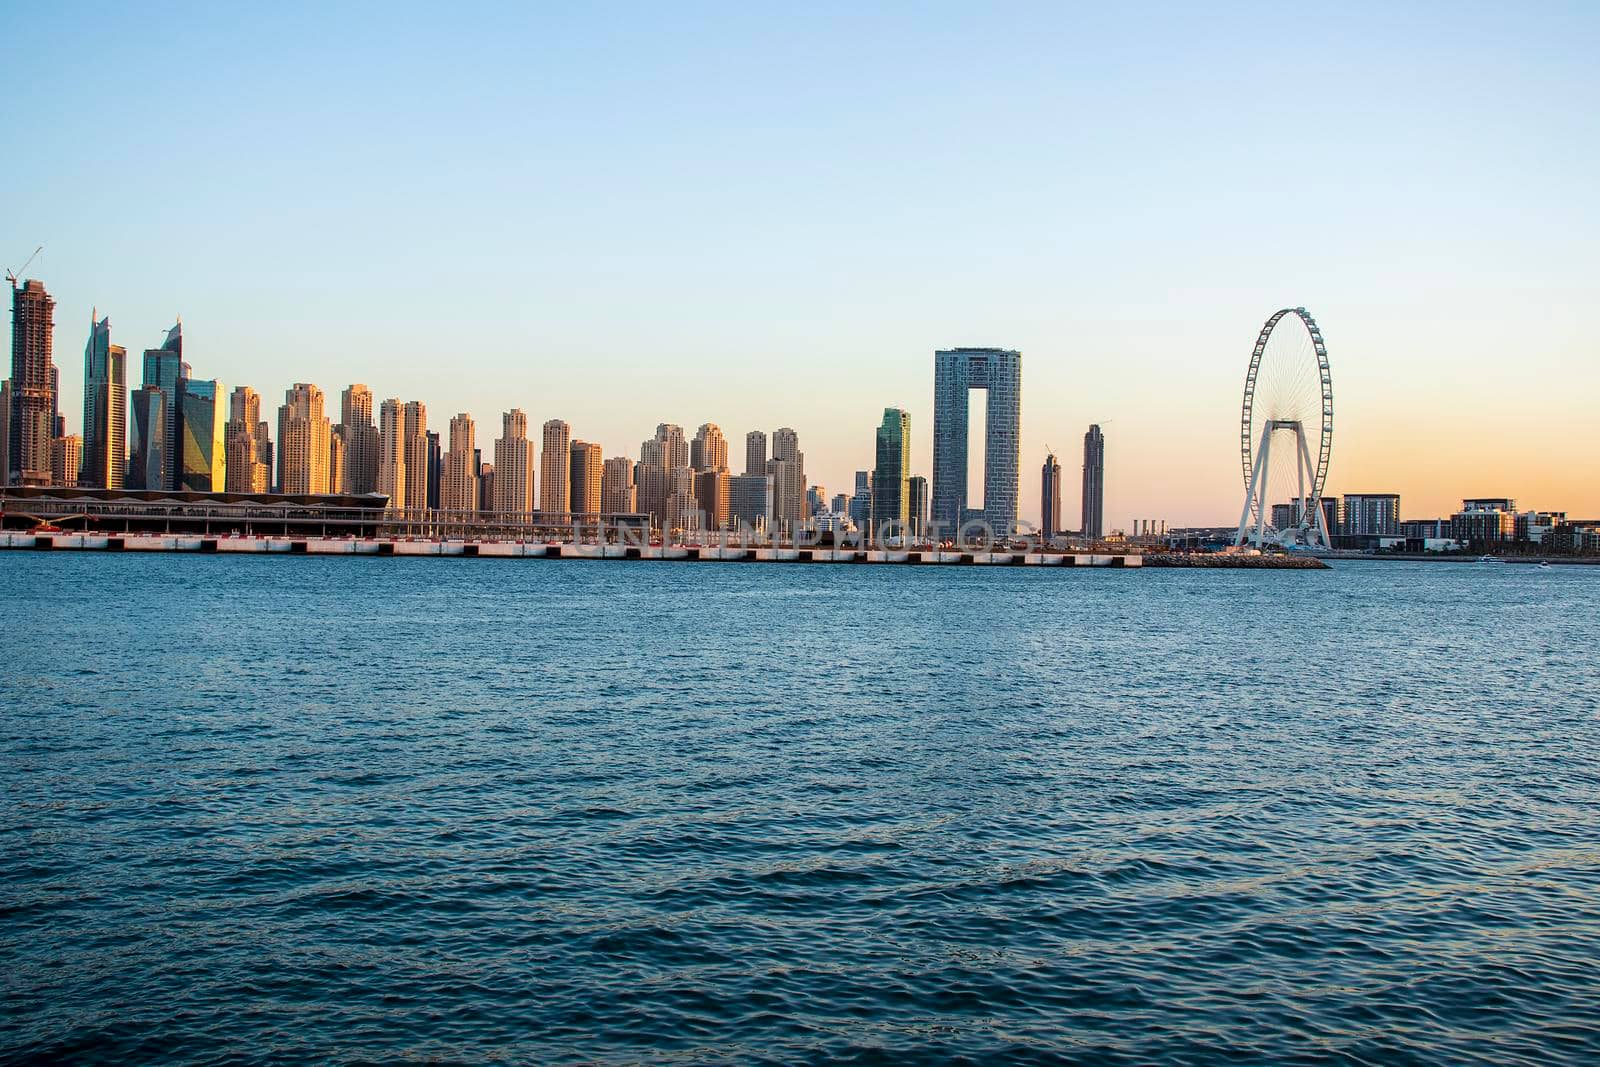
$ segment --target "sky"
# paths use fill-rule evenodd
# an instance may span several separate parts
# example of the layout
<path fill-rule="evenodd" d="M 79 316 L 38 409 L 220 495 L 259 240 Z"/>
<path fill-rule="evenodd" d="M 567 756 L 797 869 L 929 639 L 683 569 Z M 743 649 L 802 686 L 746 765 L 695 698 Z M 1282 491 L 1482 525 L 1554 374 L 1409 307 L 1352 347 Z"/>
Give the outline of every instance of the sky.
<path fill-rule="evenodd" d="M 721 425 L 738 469 L 747 429 L 796 428 L 811 482 L 848 492 L 887 406 L 911 412 L 914 473 L 931 473 L 933 351 L 970 344 L 1023 352 L 1021 517 L 1038 519 L 1040 466 L 1049 447 L 1065 467 L 1065 520 L 1076 526 L 1083 431 L 1094 421 L 1106 431 L 1106 523 L 1232 524 L 1244 496 L 1238 449 L 1241 391 L 1255 334 L 1275 309 L 1306 306 L 1326 337 L 1336 406 L 1329 492 L 1400 492 L 1404 517 L 1435 517 L 1478 495 L 1600 518 L 1600 337 L 1587 314 L 1600 304 L 1600 7 L 1591 3 L 1254 5 L 891 4 L 313 5 L 27 5 L 8 0 L 0 55 L 8 92 L 0 120 L 0 263 L 14 267 L 44 244 L 30 270 L 57 298 L 55 349 L 69 431 L 80 428 L 82 352 L 95 307 L 136 362 L 180 313 L 195 376 L 254 386 L 273 409 L 294 381 L 320 384 L 334 416 L 345 384 L 427 404 L 431 429 L 469 411 L 487 457 L 505 408 L 570 422 L 574 435 L 633 458 L 659 422 Z"/>

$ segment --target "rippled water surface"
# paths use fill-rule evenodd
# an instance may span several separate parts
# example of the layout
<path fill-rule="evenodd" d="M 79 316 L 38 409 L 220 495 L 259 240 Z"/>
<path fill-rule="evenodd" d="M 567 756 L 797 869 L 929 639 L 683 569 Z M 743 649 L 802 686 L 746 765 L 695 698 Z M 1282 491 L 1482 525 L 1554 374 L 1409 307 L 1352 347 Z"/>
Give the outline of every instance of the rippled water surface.
<path fill-rule="evenodd" d="M 0 795 L 5 815 L 0 840 L 0 1055 L 128 1060 L 901 1061 L 1169 1060 L 1595 1062 L 1600 1040 L 1600 568 L 1354 563 L 1321 573 L 1051 571 L 817 566 L 78 555 L 0 552 Z"/>

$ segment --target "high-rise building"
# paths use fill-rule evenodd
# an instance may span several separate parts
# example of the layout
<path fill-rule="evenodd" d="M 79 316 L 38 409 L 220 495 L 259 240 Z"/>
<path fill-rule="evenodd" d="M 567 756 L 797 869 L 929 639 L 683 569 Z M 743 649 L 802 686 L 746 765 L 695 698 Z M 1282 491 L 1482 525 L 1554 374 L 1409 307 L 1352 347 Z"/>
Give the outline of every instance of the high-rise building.
<path fill-rule="evenodd" d="M 154 384 L 144 386 L 131 392 L 129 414 L 129 464 L 124 484 L 127 489 L 160 490 L 169 488 L 164 480 L 170 467 L 168 454 L 173 447 L 167 436 L 167 394 Z"/>
<path fill-rule="evenodd" d="M 716 469 L 727 470 L 728 460 L 728 448 L 726 439 L 719 426 L 713 423 L 707 423 L 700 426 L 691 445 L 689 465 L 695 470 Z"/>
<path fill-rule="evenodd" d="M 377 474 L 376 491 L 388 498 L 390 510 L 403 510 L 406 506 L 406 483 L 405 419 L 402 402 L 397 398 L 389 398 L 382 402 L 380 410 L 379 464 Z"/>
<path fill-rule="evenodd" d="M 1013 533 L 1018 515 L 1020 447 L 1020 351 L 992 348 L 962 348 L 935 352 L 934 432 L 931 519 L 941 527 L 940 536 L 955 537 L 966 523 L 980 520 L 1001 537 Z M 969 487 L 970 399 L 974 390 L 984 391 L 983 461 L 981 485 Z M 973 500 L 973 489 L 981 493 L 981 499 Z"/>
<path fill-rule="evenodd" d="M 655 440 L 660 444 L 662 465 L 669 469 L 680 468 L 688 468 L 690 464 L 689 446 L 681 427 L 675 424 L 663 423 L 658 425 Z"/>
<path fill-rule="evenodd" d="M 307 383 L 297 383 L 285 393 L 285 401 L 278 413 L 278 484 L 280 492 L 288 494 L 325 494 L 329 492 L 330 436 L 332 427 L 324 412 L 324 395 L 317 386 Z"/>
<path fill-rule="evenodd" d="M 1104 536 L 1104 437 L 1098 424 L 1092 424 L 1084 436 L 1082 482 L 1082 536 L 1089 539 L 1098 539 Z"/>
<path fill-rule="evenodd" d="M 1041 521 L 1040 526 L 1041 536 L 1046 540 L 1056 537 L 1061 531 L 1061 468 L 1054 454 L 1048 453 L 1042 467 L 1041 499 Z"/>
<path fill-rule="evenodd" d="M 1399 537 L 1400 513 L 1400 499 L 1398 494 L 1347 494 L 1343 496 L 1344 521 L 1341 528 L 1330 529 L 1329 533 L 1338 532 L 1353 535 Z"/>
<path fill-rule="evenodd" d="M 636 512 L 637 508 L 636 487 L 634 481 L 634 462 L 625 455 L 605 460 L 602 479 L 602 511 L 611 514 Z"/>
<path fill-rule="evenodd" d="M 748 476 L 763 476 L 766 470 L 768 439 L 766 432 L 756 430 L 746 433 L 746 453 L 744 474 Z"/>
<path fill-rule="evenodd" d="M 651 515 L 653 523 L 663 529 L 670 529 L 673 516 L 668 515 L 669 500 L 674 484 L 675 471 L 689 472 L 690 449 L 681 429 L 677 424 L 662 423 L 658 425 L 655 437 L 642 443 L 639 463 L 635 470 L 638 511 Z M 692 498 L 693 492 L 691 476 L 687 490 Z"/>
<path fill-rule="evenodd" d="M 929 494 L 928 479 L 922 476 L 914 476 L 908 479 L 908 489 L 909 503 L 908 507 L 910 534 L 915 538 L 926 536 Z"/>
<path fill-rule="evenodd" d="M 850 499 L 849 516 L 858 529 L 864 531 L 870 526 L 872 514 L 872 471 L 856 471 L 855 476 L 855 491 Z"/>
<path fill-rule="evenodd" d="M 182 326 L 180 319 L 168 332 L 161 347 L 143 351 L 143 385 L 157 387 L 163 392 L 165 417 L 164 440 L 169 444 L 164 453 L 163 485 L 159 488 L 173 489 L 178 487 L 182 457 L 182 450 L 179 426 L 181 414 L 178 399 L 178 382 L 191 376 L 191 368 L 183 358 Z"/>
<path fill-rule="evenodd" d="M 542 430 L 542 453 L 540 471 L 539 511 L 547 513 L 564 513 L 570 510 L 570 457 L 571 430 L 569 424 L 559 419 L 552 419 L 545 423 Z"/>
<path fill-rule="evenodd" d="M 405 508 L 413 513 L 427 510 L 429 497 L 430 451 L 425 403 L 410 400 L 403 405 L 401 420 L 405 459 Z"/>
<path fill-rule="evenodd" d="M 828 509 L 835 514 L 841 516 L 848 516 L 850 496 L 844 493 L 838 493 L 833 496 Z"/>
<path fill-rule="evenodd" d="M 493 464 L 480 461 L 478 465 L 478 487 L 477 510 L 481 512 L 490 512 L 495 510 L 495 469 Z M 481 457 L 481 448 L 478 453 Z"/>
<path fill-rule="evenodd" d="M 427 507 L 434 510 L 439 509 L 443 469 L 443 454 L 440 437 L 437 431 L 427 431 L 425 435 L 427 451 L 427 483 L 426 487 Z"/>
<path fill-rule="evenodd" d="M 354 494 L 367 494 L 378 490 L 378 473 L 381 448 L 379 428 L 373 423 L 373 399 L 371 391 L 364 384 L 353 383 L 343 391 L 341 399 L 341 424 L 345 445 L 345 491 Z"/>
<path fill-rule="evenodd" d="M 596 514 L 603 510 L 604 457 L 600 444 L 575 440 L 570 443 L 569 486 L 569 510 L 575 514 Z"/>
<path fill-rule="evenodd" d="M 111 344 L 109 317 L 96 321 L 92 312 L 90 337 L 85 348 L 83 410 L 83 455 L 79 478 L 80 484 L 99 488 L 123 488 L 127 463 L 127 405 L 126 352 L 125 347 Z"/>
<path fill-rule="evenodd" d="M 345 478 L 348 466 L 346 453 L 347 449 L 346 438 L 341 425 L 333 427 L 329 435 L 328 472 L 328 493 L 344 495 L 347 491 Z"/>
<path fill-rule="evenodd" d="M 747 527 L 753 531 L 765 533 L 773 523 L 773 476 L 764 474 L 748 474 L 729 479 L 729 511 L 730 525 L 737 527 Z"/>
<path fill-rule="evenodd" d="M 194 492 L 223 492 L 226 487 L 226 453 L 224 437 L 227 415 L 224 387 L 218 381 L 181 378 L 177 384 L 179 451 L 177 490 Z"/>
<path fill-rule="evenodd" d="M 11 433 L 13 400 L 10 379 L 0 380 L 0 487 L 11 485 Z"/>
<path fill-rule="evenodd" d="M 527 422 L 525 414 L 518 408 L 503 414 L 502 436 L 496 440 L 494 456 L 494 510 L 499 512 L 526 513 L 534 511 L 535 484 L 533 447 L 527 436 Z"/>
<path fill-rule="evenodd" d="M 478 470 L 474 420 L 464 411 L 451 419 L 449 426 L 449 448 L 444 457 L 439 506 L 443 511 L 473 512 L 478 506 Z"/>
<path fill-rule="evenodd" d="M 665 512 L 662 522 L 663 532 L 669 534 L 682 534 L 701 529 L 699 506 L 695 493 L 694 471 L 686 464 L 668 469 L 667 474 L 667 495 Z"/>
<path fill-rule="evenodd" d="M 694 489 L 698 511 L 702 519 L 701 527 L 708 530 L 720 530 L 728 527 L 730 519 L 731 487 L 731 478 L 725 466 L 705 468 L 694 473 Z"/>
<path fill-rule="evenodd" d="M 266 423 L 260 419 L 260 397 L 249 386 L 237 386 L 229 397 L 229 418 L 224 431 L 224 447 L 226 459 L 226 490 L 230 492 L 261 493 L 269 490 L 272 453 Z"/>
<path fill-rule="evenodd" d="M 29 279 L 12 289 L 12 352 L 10 424 L 8 428 L 8 462 L 12 485 L 41 485 L 50 483 L 54 439 L 57 435 L 55 370 L 52 360 L 54 302 L 40 281 Z"/>
<path fill-rule="evenodd" d="M 74 487 L 79 484 L 82 450 L 82 441 L 80 435 L 64 435 L 56 437 L 52 442 L 51 485 L 66 487 Z"/>
<path fill-rule="evenodd" d="M 797 433 L 791 427 L 781 427 L 772 434 L 772 458 L 768 460 L 767 471 L 774 479 L 774 521 L 780 533 L 793 537 L 805 518 L 805 486 L 804 455 L 799 449 Z"/>
<path fill-rule="evenodd" d="M 876 462 L 872 479 L 872 538 L 904 536 L 909 520 L 910 415 L 902 409 L 886 408 L 882 422 L 876 432 Z"/>

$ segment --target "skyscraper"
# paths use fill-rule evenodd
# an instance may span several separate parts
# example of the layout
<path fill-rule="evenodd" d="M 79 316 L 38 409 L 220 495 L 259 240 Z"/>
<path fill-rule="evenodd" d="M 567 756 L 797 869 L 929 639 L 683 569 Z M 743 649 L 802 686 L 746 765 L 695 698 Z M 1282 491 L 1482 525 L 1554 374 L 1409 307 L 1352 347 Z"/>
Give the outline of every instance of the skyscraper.
<path fill-rule="evenodd" d="M 746 452 L 744 474 L 748 476 L 764 475 L 766 470 L 768 438 L 766 432 L 756 430 L 746 433 Z"/>
<path fill-rule="evenodd" d="M 570 443 L 569 486 L 569 499 L 570 509 L 573 513 L 593 514 L 602 511 L 604 467 L 601 445 L 577 440 Z"/>
<path fill-rule="evenodd" d="M 405 461 L 405 507 L 412 512 L 422 512 L 428 507 L 429 495 L 430 453 L 425 403 L 417 401 L 405 402 L 402 411 L 402 433 Z"/>
<path fill-rule="evenodd" d="M 223 385 L 218 381 L 181 378 L 177 384 L 179 445 L 177 490 L 196 492 L 223 492 L 226 486 L 226 458 L 224 434 L 227 417 Z"/>
<path fill-rule="evenodd" d="M 850 501 L 849 517 L 859 530 L 865 532 L 871 524 L 872 506 L 871 486 L 872 482 L 872 471 L 855 471 L 855 489 Z"/>
<path fill-rule="evenodd" d="M 318 386 L 307 383 L 297 383 L 285 393 L 285 401 L 278 413 L 278 484 L 280 492 L 288 494 L 324 494 L 329 493 L 330 423 L 324 412 L 324 395 Z"/>
<path fill-rule="evenodd" d="M 1041 497 L 1041 536 L 1047 540 L 1054 537 L 1061 532 L 1061 468 L 1054 454 L 1048 453 L 1042 468 Z"/>
<path fill-rule="evenodd" d="M 168 331 L 161 348 L 145 350 L 143 356 L 143 385 L 157 387 L 163 392 L 165 417 L 164 439 L 168 445 L 164 453 L 163 488 L 173 489 L 178 487 L 182 456 L 181 440 L 179 432 L 180 410 L 178 399 L 178 382 L 191 376 L 191 368 L 182 355 L 183 346 L 181 319 Z"/>
<path fill-rule="evenodd" d="M 730 524 L 731 480 L 725 465 L 705 468 L 694 472 L 694 491 L 702 528 L 709 530 L 721 530 Z"/>
<path fill-rule="evenodd" d="M 0 380 L 0 486 L 11 485 L 11 433 L 13 400 L 10 379 Z"/>
<path fill-rule="evenodd" d="M 449 426 L 449 448 L 444 457 L 440 493 L 439 507 L 446 511 L 470 512 L 476 510 L 478 501 L 477 466 L 474 422 L 468 413 L 463 412 L 451 419 Z"/>
<path fill-rule="evenodd" d="M 341 423 L 333 427 L 329 435 L 328 468 L 328 492 L 334 494 L 343 494 L 347 493 L 346 482 L 347 462 L 346 451 L 347 447 L 345 434 Z"/>
<path fill-rule="evenodd" d="M 983 521 L 999 536 L 1008 536 L 1014 531 L 1018 512 L 1020 437 L 1020 352 L 995 348 L 962 348 L 935 352 L 934 438 L 932 492 L 932 520 L 941 527 L 940 536 L 954 536 L 969 521 Z M 983 465 L 980 501 L 974 501 L 969 490 L 969 443 L 970 397 L 973 390 L 984 390 Z"/>
<path fill-rule="evenodd" d="M 11 485 L 49 484 L 51 477 L 53 441 L 56 435 L 55 376 L 52 358 L 54 301 L 40 281 L 27 279 L 20 288 L 13 281 L 11 403 L 8 445 Z"/>
<path fill-rule="evenodd" d="M 882 422 L 876 433 L 876 461 L 872 481 L 872 537 L 904 536 L 909 519 L 910 416 L 903 409 L 885 408 Z"/>
<path fill-rule="evenodd" d="M 343 391 L 341 399 L 341 423 L 345 444 L 345 491 L 354 494 L 365 494 L 377 491 L 380 448 L 379 429 L 373 424 L 373 399 L 371 391 L 364 384 L 353 383 Z"/>
<path fill-rule="evenodd" d="M 109 317 L 96 321 L 92 313 L 90 337 L 85 349 L 83 406 L 83 452 L 79 478 L 81 485 L 105 488 L 123 488 L 127 462 L 127 409 L 126 348 L 111 344 Z"/>
<path fill-rule="evenodd" d="M 691 445 L 689 465 L 695 470 L 716 469 L 727 469 L 728 451 L 726 438 L 719 427 L 713 423 L 707 423 L 700 426 Z"/>
<path fill-rule="evenodd" d="M 167 455 L 173 447 L 167 436 L 167 394 L 153 383 L 132 391 L 130 398 L 129 439 L 130 457 L 124 485 L 127 489 L 162 490 L 169 488 L 164 480 L 171 465 Z"/>
<path fill-rule="evenodd" d="M 729 516 L 731 525 L 748 528 L 753 531 L 765 533 L 773 524 L 773 476 L 764 474 L 747 474 L 742 476 L 731 478 L 729 488 Z"/>
<path fill-rule="evenodd" d="M 377 474 L 376 491 L 388 498 L 390 510 L 403 510 L 406 506 L 406 477 L 405 422 L 402 402 L 397 398 L 389 398 L 382 402 L 380 412 L 379 464 Z"/>
<path fill-rule="evenodd" d="M 525 513 L 533 511 L 535 485 L 533 447 L 527 436 L 527 422 L 525 414 L 518 408 L 503 414 L 502 436 L 496 440 L 494 455 L 494 510 L 498 512 Z"/>
<path fill-rule="evenodd" d="M 571 432 L 570 425 L 560 419 L 551 419 L 544 424 L 542 432 L 542 452 L 540 472 L 539 511 L 549 513 L 564 513 L 570 511 L 570 454 Z"/>
<path fill-rule="evenodd" d="M 910 534 L 915 538 L 924 537 L 927 531 L 928 497 L 928 479 L 922 476 L 912 476 L 908 481 L 909 506 L 908 506 Z"/>
<path fill-rule="evenodd" d="M 781 427 L 772 434 L 772 458 L 768 460 L 767 471 L 774 479 L 774 519 L 780 533 L 793 537 L 805 518 L 805 486 L 804 457 L 798 446 L 798 435 L 791 427 Z"/>
<path fill-rule="evenodd" d="M 61 435 L 52 440 L 51 484 L 66 487 L 76 487 L 79 483 L 82 449 L 82 441 L 80 435 Z"/>
<path fill-rule="evenodd" d="M 260 419 L 260 397 L 249 386 L 238 386 L 231 393 L 229 403 L 229 419 L 224 430 L 224 448 L 226 459 L 226 490 L 230 492 L 257 493 L 266 492 L 270 488 L 271 452 L 266 423 Z"/>
<path fill-rule="evenodd" d="M 427 507 L 435 510 L 439 509 L 443 469 L 443 452 L 439 433 L 435 431 L 425 431 L 427 454 L 427 480 L 426 489 Z"/>
<path fill-rule="evenodd" d="M 619 456 L 605 460 L 602 479 L 602 511 L 609 513 L 634 513 L 637 509 L 636 487 L 634 481 L 634 463 L 629 457 Z"/>
<path fill-rule="evenodd" d="M 1099 424 L 1091 424 L 1084 437 L 1082 488 L 1082 537 L 1096 539 L 1103 537 L 1104 440 Z"/>

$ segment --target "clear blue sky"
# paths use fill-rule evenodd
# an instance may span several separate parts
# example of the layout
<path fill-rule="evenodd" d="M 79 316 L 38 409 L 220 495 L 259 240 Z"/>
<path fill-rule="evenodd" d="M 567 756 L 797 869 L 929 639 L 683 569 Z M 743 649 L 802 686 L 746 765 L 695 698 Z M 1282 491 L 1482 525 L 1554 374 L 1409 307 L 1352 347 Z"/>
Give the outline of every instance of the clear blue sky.
<path fill-rule="evenodd" d="M 1023 516 L 1037 516 L 1038 470 L 1047 443 L 1063 458 L 1075 523 L 1078 450 L 1087 422 L 1107 425 L 1107 521 L 1227 522 L 1238 515 L 1237 404 L 1251 341 L 1272 309 L 1303 303 L 1321 320 L 1331 351 L 1338 412 L 1331 490 L 1403 492 L 1407 515 L 1434 514 L 1464 495 L 1517 495 L 1527 504 L 1600 516 L 1600 345 L 1585 313 L 1600 304 L 1600 5 L 1228 6 L 925 5 L 894 7 L 736 5 L 161 7 L 5 4 L 1 261 L 12 266 L 45 243 L 33 270 L 59 298 L 56 349 L 69 425 L 77 427 L 82 352 L 92 305 L 111 315 L 114 340 L 138 353 L 181 312 L 196 374 L 256 387 L 274 407 L 291 382 L 368 383 L 377 395 L 425 400 L 435 429 L 467 409 L 487 450 L 506 406 L 572 422 L 575 434 L 632 455 L 657 422 L 718 422 L 736 443 L 749 428 L 796 427 L 813 481 L 846 490 L 887 404 L 912 412 L 917 473 L 929 472 L 933 349 L 970 343 L 1024 351 Z"/>

